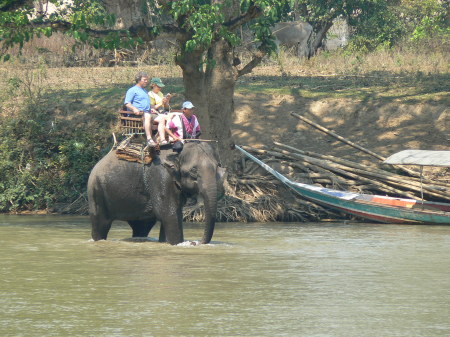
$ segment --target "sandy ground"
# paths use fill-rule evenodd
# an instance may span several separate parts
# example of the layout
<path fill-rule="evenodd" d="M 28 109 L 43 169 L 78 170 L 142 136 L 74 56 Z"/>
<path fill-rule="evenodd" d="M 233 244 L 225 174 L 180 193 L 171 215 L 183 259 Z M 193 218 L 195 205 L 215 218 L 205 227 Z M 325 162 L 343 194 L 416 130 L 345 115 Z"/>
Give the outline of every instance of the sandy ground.
<path fill-rule="evenodd" d="M 235 99 L 235 124 L 233 128 L 233 134 L 236 144 L 248 145 L 256 147 L 273 145 L 273 141 L 278 141 L 303 150 L 333 155 L 362 163 L 379 163 L 377 159 L 358 150 L 326 134 L 290 115 L 291 110 L 329 129 L 351 141 L 384 157 L 405 149 L 450 150 L 450 107 L 440 104 L 404 104 L 392 102 L 368 104 L 364 102 L 343 99 L 311 100 L 296 99 L 288 95 L 275 95 L 271 97 L 247 94 L 236 94 Z M 432 174 L 447 175 L 450 169 L 424 169 Z"/>

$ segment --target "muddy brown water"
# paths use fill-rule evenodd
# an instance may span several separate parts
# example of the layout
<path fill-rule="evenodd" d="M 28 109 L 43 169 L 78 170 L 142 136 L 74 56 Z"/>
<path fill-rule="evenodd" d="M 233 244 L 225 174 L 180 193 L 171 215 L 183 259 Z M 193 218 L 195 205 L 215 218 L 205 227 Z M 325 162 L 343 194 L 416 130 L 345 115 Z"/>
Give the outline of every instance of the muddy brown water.
<path fill-rule="evenodd" d="M 0 336 L 448 336 L 450 332 L 450 226 L 409 226 L 345 223 L 292 223 L 218 224 L 212 244 L 196 246 L 187 245 L 171 246 L 155 242 L 159 231 L 151 232 L 153 239 L 141 242 L 125 241 L 132 234 L 126 223 L 114 222 L 108 241 L 91 242 L 88 217 L 0 215 Z M 190 224 L 185 227 L 185 239 L 198 240 L 202 234 L 201 224 Z"/>

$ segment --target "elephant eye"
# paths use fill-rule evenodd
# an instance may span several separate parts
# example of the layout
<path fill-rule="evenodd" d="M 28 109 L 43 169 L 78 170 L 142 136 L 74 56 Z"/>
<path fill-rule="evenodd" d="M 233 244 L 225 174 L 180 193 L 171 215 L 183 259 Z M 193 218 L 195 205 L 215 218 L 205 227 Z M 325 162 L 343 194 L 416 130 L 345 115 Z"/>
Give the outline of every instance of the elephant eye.
<path fill-rule="evenodd" d="M 197 168 L 192 168 L 189 170 L 183 170 L 181 171 L 181 175 L 182 177 L 186 177 L 190 176 L 192 178 L 197 179 L 198 175 L 198 171 Z"/>
<path fill-rule="evenodd" d="M 196 179 L 198 175 L 198 171 L 197 168 L 193 168 L 189 170 L 189 174 L 191 177 Z"/>

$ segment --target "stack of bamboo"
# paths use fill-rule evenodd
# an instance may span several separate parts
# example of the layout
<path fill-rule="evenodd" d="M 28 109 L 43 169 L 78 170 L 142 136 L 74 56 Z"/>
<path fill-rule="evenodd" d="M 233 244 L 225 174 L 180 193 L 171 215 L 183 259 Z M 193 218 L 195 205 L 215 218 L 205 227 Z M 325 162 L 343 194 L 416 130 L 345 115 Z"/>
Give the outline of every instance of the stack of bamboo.
<path fill-rule="evenodd" d="M 409 171 L 414 176 L 396 173 L 375 166 L 362 165 L 358 163 L 329 155 L 324 155 L 312 152 L 307 152 L 279 143 L 275 141 L 273 149 L 257 149 L 249 147 L 242 147 L 248 151 L 255 154 L 265 162 L 276 161 L 283 165 L 291 168 L 292 173 L 290 178 L 308 184 L 319 184 L 324 187 L 361 193 L 397 196 L 420 199 L 422 195 L 426 199 L 446 202 L 450 202 L 450 183 L 443 181 L 432 181 L 418 177 L 418 172 Z"/>
<path fill-rule="evenodd" d="M 360 193 L 419 199 L 427 199 L 431 201 L 450 202 L 450 182 L 445 180 L 431 179 L 424 179 L 420 173 L 404 166 L 386 167 L 381 168 L 380 164 L 385 158 L 371 151 L 296 113 L 291 113 L 292 116 L 338 140 L 377 159 L 375 164 L 369 166 L 333 156 L 300 150 L 281 143 L 275 142 L 273 147 L 260 149 L 244 146 L 245 150 L 254 154 L 261 160 L 270 166 L 278 165 L 283 168 L 282 174 L 286 175 L 291 180 L 339 190 Z M 322 220 L 327 216 L 333 219 L 342 218 L 344 214 L 337 214 L 331 210 L 301 199 L 297 196 L 294 207 L 285 202 L 287 194 L 282 190 L 270 195 L 272 202 L 277 205 L 271 213 L 274 218 L 281 219 L 291 218 L 298 221 L 311 220 Z M 234 190 L 243 195 L 254 186 L 265 186 L 270 189 L 269 183 L 280 183 L 274 178 L 267 179 L 268 173 L 252 161 L 243 158 L 242 166 L 243 172 L 237 179 Z M 265 179 L 259 179 L 256 174 L 259 168 Z M 250 204 L 255 202 L 250 200 Z M 284 211 L 279 211 L 280 207 Z"/>

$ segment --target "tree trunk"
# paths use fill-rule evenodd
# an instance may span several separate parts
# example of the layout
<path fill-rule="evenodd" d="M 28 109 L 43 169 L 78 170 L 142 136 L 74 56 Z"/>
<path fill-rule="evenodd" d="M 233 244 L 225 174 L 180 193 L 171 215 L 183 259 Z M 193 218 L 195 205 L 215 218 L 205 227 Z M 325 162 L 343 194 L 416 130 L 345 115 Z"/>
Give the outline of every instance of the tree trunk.
<path fill-rule="evenodd" d="M 177 39 L 180 45 L 180 52 L 176 58 L 176 64 L 182 68 L 183 82 L 185 90 L 185 98 L 193 103 L 196 108 L 195 112 L 201 125 L 203 139 L 217 140 L 221 159 L 222 165 L 230 167 L 232 162 L 233 154 L 231 147 L 234 143 L 231 136 L 231 129 L 234 112 L 234 97 L 235 83 L 238 77 L 237 70 L 233 65 L 234 51 L 232 46 L 224 39 L 214 40 L 208 50 L 197 49 L 189 52 L 185 50 L 186 41 L 192 39 L 193 32 L 179 30 L 177 34 Z M 109 11 L 122 18 L 125 27 L 133 25 L 145 24 L 145 14 L 138 8 L 139 0 L 126 0 L 126 5 L 116 0 L 103 0 Z M 233 0 L 228 3 L 223 12 L 226 21 L 240 15 L 240 1 Z M 212 3 L 220 3 L 224 0 L 212 0 Z"/>
<path fill-rule="evenodd" d="M 208 53 L 208 60 L 214 60 L 215 64 L 207 67 L 206 76 L 206 86 L 208 98 L 208 102 L 209 128 L 207 138 L 218 140 L 220 154 L 223 162 L 227 167 L 231 163 L 232 157 L 231 147 L 234 143 L 231 132 L 232 123 L 234 115 L 234 94 L 237 75 L 236 71 L 232 64 L 233 60 L 233 48 L 225 41 L 220 41 L 211 47 Z"/>
<path fill-rule="evenodd" d="M 104 5 L 108 12 L 116 14 L 116 24 L 115 28 L 122 29 L 127 29 L 132 26 L 148 25 L 150 18 L 143 9 L 143 2 L 140 0 L 123 0 L 119 1 L 115 0 L 102 0 L 103 5 Z"/>
<path fill-rule="evenodd" d="M 208 122 L 204 118 L 207 105 L 205 87 L 205 76 L 202 65 L 203 52 L 199 51 L 188 52 L 182 51 L 176 59 L 176 64 L 180 66 L 182 70 L 184 89 L 185 87 L 185 98 L 193 103 L 196 108 L 195 112 L 200 122 L 202 129 L 208 126 Z"/>
<path fill-rule="evenodd" d="M 325 22 L 321 25 L 315 26 L 313 31 L 310 36 L 308 40 L 308 53 L 309 51 L 308 59 L 316 54 L 318 50 L 322 45 L 324 39 L 328 31 L 331 27 L 333 23 L 331 20 L 326 22 Z"/>
<path fill-rule="evenodd" d="M 177 64 L 182 68 L 186 99 L 191 101 L 196 107 L 196 114 L 199 120 L 201 126 L 203 139 L 218 140 L 219 152 L 223 166 L 230 166 L 232 160 L 233 154 L 230 147 L 233 143 L 231 132 L 232 120 L 234 113 L 234 95 L 235 83 L 237 76 L 234 68 L 232 64 L 233 56 L 233 48 L 225 41 L 218 41 L 207 51 L 207 58 L 210 63 L 206 67 L 205 72 L 201 66 L 202 58 L 202 54 L 198 52 L 182 53 L 177 60 Z"/>

